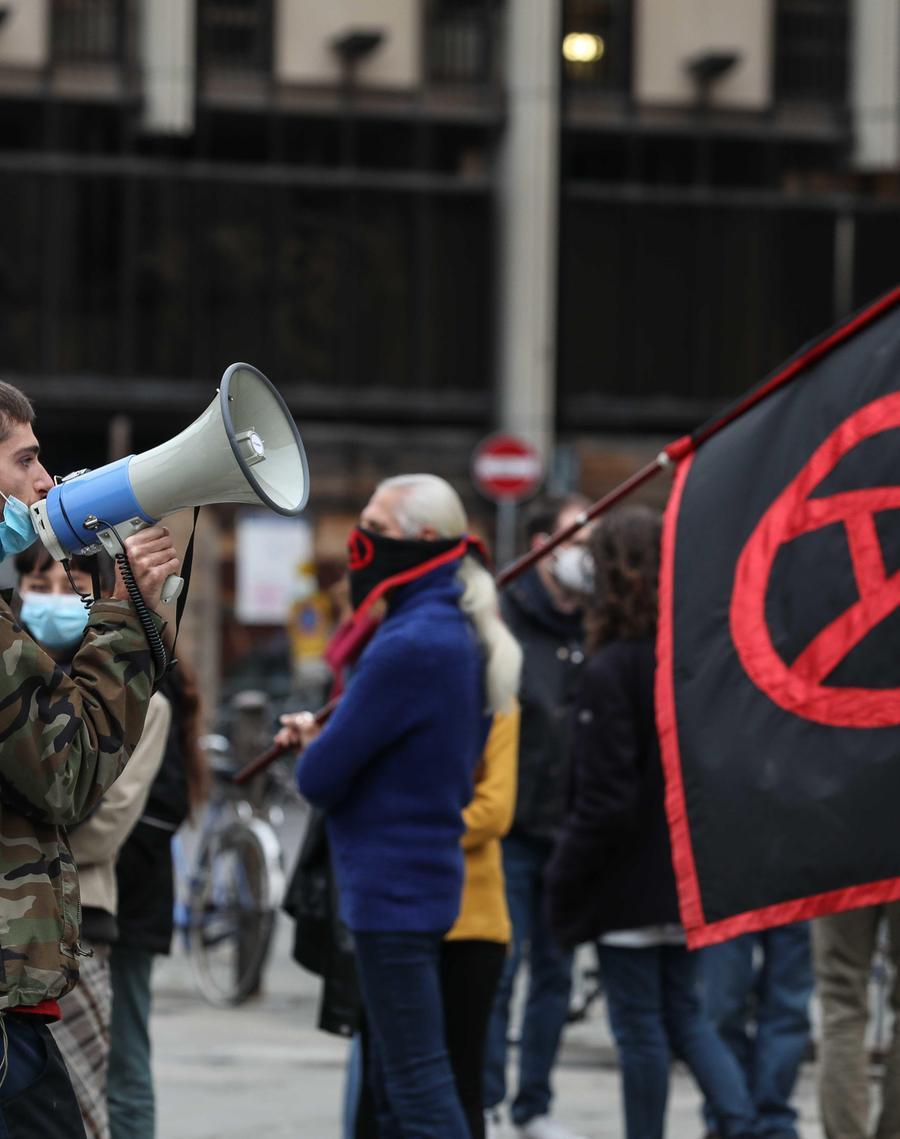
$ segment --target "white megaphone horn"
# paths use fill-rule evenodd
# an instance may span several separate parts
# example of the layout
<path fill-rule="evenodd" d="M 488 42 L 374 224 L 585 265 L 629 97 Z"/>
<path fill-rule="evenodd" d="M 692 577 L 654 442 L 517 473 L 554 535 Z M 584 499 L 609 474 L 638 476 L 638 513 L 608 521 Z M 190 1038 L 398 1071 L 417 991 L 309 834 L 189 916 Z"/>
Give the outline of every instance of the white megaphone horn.
<path fill-rule="evenodd" d="M 61 562 L 71 554 L 91 554 L 103 547 L 113 556 L 122 553 L 124 538 L 183 508 L 223 502 L 264 504 L 282 515 L 296 516 L 305 508 L 309 493 L 308 465 L 299 432 L 283 399 L 261 371 L 245 363 L 234 363 L 224 372 L 217 395 L 205 412 L 180 434 L 153 449 L 115 461 L 93 471 L 76 472 L 51 489 L 46 499 L 30 507 L 36 532 L 51 555 Z M 182 588 L 182 579 L 172 576 L 165 582 L 162 601 L 173 601 Z"/>

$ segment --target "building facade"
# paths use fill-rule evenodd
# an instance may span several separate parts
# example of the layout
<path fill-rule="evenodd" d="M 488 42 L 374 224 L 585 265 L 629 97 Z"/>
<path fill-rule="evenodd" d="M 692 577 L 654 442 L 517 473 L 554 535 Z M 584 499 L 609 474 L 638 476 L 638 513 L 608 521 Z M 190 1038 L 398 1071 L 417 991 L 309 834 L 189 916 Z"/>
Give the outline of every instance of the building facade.
<path fill-rule="evenodd" d="M 499 426 L 525 433 L 545 451 L 553 483 L 600 493 L 674 434 L 687 430 L 760 378 L 800 344 L 896 281 L 900 223 L 900 0 L 62 0 L 3 0 L 0 20 L 0 370 L 36 398 L 46 453 L 61 473 L 156 444 L 203 410 L 227 364 L 245 359 L 263 370 L 286 397 L 309 447 L 316 518 L 353 510 L 378 476 L 424 467 L 453 478 L 469 496 L 468 460 L 476 440 Z"/>
<path fill-rule="evenodd" d="M 899 226 L 900 3 L 896 0 L 339 0 L 8 0 L 0 24 L 0 358 L 5 373 L 35 392 L 48 433 L 67 426 L 72 408 L 91 412 L 79 449 L 107 447 L 112 416 L 126 414 L 136 446 L 199 410 L 226 363 L 247 358 L 273 377 L 313 440 L 335 441 L 337 478 L 369 426 L 395 446 L 394 429 L 448 432 L 449 450 L 498 424 L 518 426 L 548 448 L 590 432 L 663 433 L 682 429 L 758 379 L 785 354 L 894 280 Z M 82 452 L 60 439 L 74 465 Z"/>

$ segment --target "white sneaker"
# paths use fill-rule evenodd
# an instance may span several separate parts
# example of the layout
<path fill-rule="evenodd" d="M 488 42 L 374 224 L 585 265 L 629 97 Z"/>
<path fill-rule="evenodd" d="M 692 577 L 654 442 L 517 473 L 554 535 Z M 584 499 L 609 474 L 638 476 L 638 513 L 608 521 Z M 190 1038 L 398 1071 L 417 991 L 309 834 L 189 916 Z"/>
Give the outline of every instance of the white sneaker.
<path fill-rule="evenodd" d="M 484 1114 L 485 1130 L 485 1139 L 500 1139 L 502 1123 L 502 1116 L 499 1106 L 485 1110 Z"/>
<path fill-rule="evenodd" d="M 518 1134 L 524 1139 L 585 1139 L 585 1137 L 577 1134 L 557 1122 L 548 1115 L 535 1116 L 523 1126 L 518 1129 Z"/>

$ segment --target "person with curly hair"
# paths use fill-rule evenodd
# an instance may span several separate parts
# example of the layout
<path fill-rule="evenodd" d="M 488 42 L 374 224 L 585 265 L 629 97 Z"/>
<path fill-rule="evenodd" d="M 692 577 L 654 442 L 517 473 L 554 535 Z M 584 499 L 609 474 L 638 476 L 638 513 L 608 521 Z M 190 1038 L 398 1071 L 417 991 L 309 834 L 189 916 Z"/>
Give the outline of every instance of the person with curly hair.
<path fill-rule="evenodd" d="M 594 590 L 586 614 L 588 658 L 576 707 L 573 742 L 573 792 L 570 809 L 547 870 L 549 922 L 564 949 L 596 939 L 612 1030 L 620 1056 L 626 1139 L 663 1139 L 670 1061 L 674 1054 L 684 1061 L 716 1113 L 723 1139 L 755 1134 L 755 1112 L 741 1068 L 716 1033 L 704 1010 L 698 955 L 687 951 L 681 926 L 664 805 L 664 781 L 654 715 L 655 642 L 661 522 L 658 512 L 633 506 L 607 515 L 588 539 L 595 568 Z"/>

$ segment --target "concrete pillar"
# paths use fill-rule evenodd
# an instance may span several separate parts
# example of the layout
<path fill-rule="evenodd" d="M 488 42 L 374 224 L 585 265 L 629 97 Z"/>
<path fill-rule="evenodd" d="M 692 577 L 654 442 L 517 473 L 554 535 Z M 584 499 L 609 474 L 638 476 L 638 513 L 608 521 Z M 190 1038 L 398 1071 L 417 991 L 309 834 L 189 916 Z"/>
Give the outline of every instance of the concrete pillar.
<path fill-rule="evenodd" d="M 499 427 L 522 436 L 538 447 L 549 469 L 552 462 L 556 371 L 556 323 L 560 92 L 560 0 L 516 0 L 506 6 L 506 51 L 507 123 L 499 159 L 498 213 L 499 229 L 498 285 L 499 377 Z"/>
<path fill-rule="evenodd" d="M 860 170 L 891 170 L 900 167 L 900 37 L 900 0 L 855 0 L 853 15 L 854 22 L 852 39 L 853 47 L 850 94 L 854 129 L 854 166 Z"/>
<path fill-rule="evenodd" d="M 143 128 L 148 132 L 179 135 L 191 134 L 194 128 L 195 85 L 196 79 L 196 0 L 143 0 L 141 7 L 140 41 L 144 81 Z"/>

